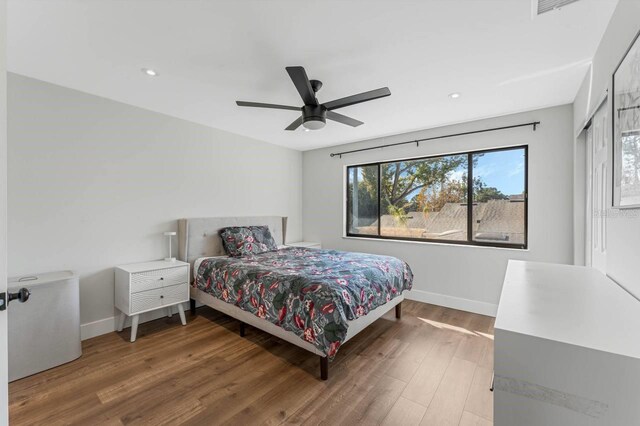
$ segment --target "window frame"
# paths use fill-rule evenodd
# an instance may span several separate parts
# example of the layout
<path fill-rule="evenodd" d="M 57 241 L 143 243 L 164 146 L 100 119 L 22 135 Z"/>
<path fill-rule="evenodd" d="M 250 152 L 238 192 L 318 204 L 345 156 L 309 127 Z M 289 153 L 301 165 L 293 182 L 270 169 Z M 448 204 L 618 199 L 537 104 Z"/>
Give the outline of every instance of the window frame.
<path fill-rule="evenodd" d="M 346 183 L 344 194 L 345 236 L 351 238 L 417 242 L 460 245 L 527 250 L 529 241 L 528 234 L 528 204 L 529 200 L 528 193 L 528 144 L 512 146 L 441 154 L 365 163 L 346 165 L 345 170 Z M 424 160 L 452 156 L 467 155 L 467 240 L 455 240 L 390 236 L 381 235 L 381 174 L 382 165 L 396 162 Z M 513 150 L 524 149 L 524 244 L 477 241 L 473 240 L 473 185 L 468 183 L 473 181 L 473 168 L 472 155 L 477 154 L 482 154 Z M 378 189 L 377 193 L 378 205 L 378 235 L 366 234 L 356 234 L 349 232 L 349 222 L 348 213 L 350 168 L 377 166 L 378 170 Z"/>

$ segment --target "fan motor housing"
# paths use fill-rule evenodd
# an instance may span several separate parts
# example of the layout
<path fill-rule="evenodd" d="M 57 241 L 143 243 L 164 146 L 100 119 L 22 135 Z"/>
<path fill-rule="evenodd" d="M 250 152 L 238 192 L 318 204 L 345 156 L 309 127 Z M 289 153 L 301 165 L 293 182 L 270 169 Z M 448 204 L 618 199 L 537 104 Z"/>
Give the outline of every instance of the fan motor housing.
<path fill-rule="evenodd" d="M 320 105 L 316 106 L 305 105 L 302 109 L 303 121 L 303 126 L 308 129 L 313 130 L 321 129 L 326 123 L 326 109 Z"/>

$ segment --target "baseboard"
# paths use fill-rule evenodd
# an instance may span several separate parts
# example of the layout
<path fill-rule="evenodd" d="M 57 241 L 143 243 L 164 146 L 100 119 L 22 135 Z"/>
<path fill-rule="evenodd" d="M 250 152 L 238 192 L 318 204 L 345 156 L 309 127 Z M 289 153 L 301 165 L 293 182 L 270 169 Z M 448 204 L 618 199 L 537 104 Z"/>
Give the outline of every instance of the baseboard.
<path fill-rule="evenodd" d="M 411 290 L 404 295 L 406 299 L 437 305 L 464 311 L 495 317 L 497 312 L 497 305 L 489 303 L 467 299 L 419 290 Z"/>
<path fill-rule="evenodd" d="M 118 316 L 113 316 L 81 325 L 81 340 L 85 340 L 102 335 L 116 331 Z M 140 315 L 139 324 L 158 319 L 167 315 L 166 309 L 159 309 L 154 311 L 144 313 Z M 127 318 L 125 322 L 125 328 L 126 328 L 131 326 L 131 318 Z M 173 305 L 173 314 L 177 316 L 177 308 Z M 189 308 L 187 302 L 183 306 L 187 311 Z"/>
<path fill-rule="evenodd" d="M 81 340 L 85 340 L 94 337 L 105 334 L 115 331 L 116 327 L 116 317 L 111 317 L 103 319 L 84 324 L 81 324 L 80 328 L 81 334 Z"/>
<path fill-rule="evenodd" d="M 497 312 L 497 305 L 488 303 L 419 290 L 411 290 L 405 294 L 405 299 L 442 306 L 474 313 L 495 317 Z M 117 327 L 117 317 L 114 316 L 81 325 L 81 339 L 85 340 L 115 331 Z M 145 313 L 140 316 L 140 323 L 144 323 L 150 321 L 160 318 L 166 315 L 166 311 L 160 309 L 155 311 Z M 125 328 L 131 326 L 131 319 L 128 317 L 125 323 Z M 188 309 L 188 304 L 184 304 L 185 309 Z M 173 313 L 177 314 L 176 309 Z"/>

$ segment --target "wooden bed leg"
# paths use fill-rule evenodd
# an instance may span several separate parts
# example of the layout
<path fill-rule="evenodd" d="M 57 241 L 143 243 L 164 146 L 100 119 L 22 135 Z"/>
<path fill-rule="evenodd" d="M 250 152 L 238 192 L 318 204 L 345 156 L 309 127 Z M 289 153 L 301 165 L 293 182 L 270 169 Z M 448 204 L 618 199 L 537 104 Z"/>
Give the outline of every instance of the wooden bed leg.
<path fill-rule="evenodd" d="M 402 302 L 401 302 L 395 306 L 395 314 L 397 319 L 401 319 L 402 315 Z"/>
<path fill-rule="evenodd" d="M 328 378 L 329 362 L 328 357 L 324 356 L 320 356 L 320 361 L 321 379 L 324 380 L 328 380 Z"/>
<path fill-rule="evenodd" d="M 190 299 L 190 311 L 191 315 L 195 315 L 196 313 L 196 300 L 194 299 Z"/>
<path fill-rule="evenodd" d="M 240 322 L 240 335 L 241 337 L 245 337 L 245 324 L 244 322 Z"/>

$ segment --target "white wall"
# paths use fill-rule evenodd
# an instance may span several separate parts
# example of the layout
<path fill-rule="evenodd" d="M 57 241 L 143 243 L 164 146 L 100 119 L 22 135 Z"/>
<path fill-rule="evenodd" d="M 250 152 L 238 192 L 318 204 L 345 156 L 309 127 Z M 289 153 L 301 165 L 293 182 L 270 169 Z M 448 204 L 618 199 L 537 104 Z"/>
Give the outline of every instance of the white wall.
<path fill-rule="evenodd" d="M 6 0 L 0 0 L 0 292 L 6 292 L 7 276 L 6 262 L 7 258 L 7 209 L 6 205 L 7 197 L 7 144 L 6 71 L 6 27 L 7 7 Z M 0 312 L 0 425 L 8 424 L 8 377 L 7 370 L 8 366 L 7 329 L 7 311 Z"/>
<path fill-rule="evenodd" d="M 640 29 L 640 0 L 620 0 L 619 1 L 592 61 L 591 71 L 587 75 L 574 101 L 575 119 L 575 125 L 576 131 L 582 129 L 590 117 L 595 111 L 609 90 L 613 72 L 625 53 L 633 39 Z"/>
<path fill-rule="evenodd" d="M 301 203 L 302 153 L 291 150 L 10 73 L 8 80 L 9 134 L 8 218 L 9 232 L 9 275 L 18 275 L 65 269 L 77 270 L 81 279 L 81 320 L 83 324 L 114 316 L 114 265 L 163 258 L 167 251 L 167 242 L 162 231 L 177 230 L 176 219 L 184 217 L 271 215 L 289 216 L 288 241 L 300 240 L 301 234 Z"/>
<path fill-rule="evenodd" d="M 574 133 L 577 134 L 599 106 L 599 102 L 611 88 L 612 74 L 636 35 L 640 30 L 640 0 L 620 0 L 612 17 L 592 62 L 592 79 L 589 74 L 582 85 L 574 103 L 575 118 L 574 123 Z M 640 209 L 629 209 L 625 210 L 609 209 L 606 220 L 607 238 L 607 274 L 638 297 L 640 297 L 640 244 Z M 611 137 L 609 137 L 609 180 L 607 197 L 610 205 L 612 200 L 611 145 Z M 612 135 L 610 118 L 607 134 Z M 577 205 L 576 209 L 584 209 L 584 204 Z M 576 158 L 577 166 L 582 159 Z M 611 112 L 611 103 L 606 106 Z"/>
<path fill-rule="evenodd" d="M 417 132 L 342 146 L 305 152 L 303 156 L 303 230 L 305 240 L 322 242 L 324 247 L 396 256 L 408 262 L 415 274 L 414 288 L 411 297 L 419 300 L 487 314 L 495 314 L 508 258 L 561 263 L 573 263 L 573 118 L 571 105 L 557 107 Z M 517 250 L 437 244 L 354 239 L 343 238 L 344 165 L 351 164 L 522 144 L 529 144 L 529 250 Z M 332 158 L 328 155 L 333 152 L 404 141 L 425 137 L 527 122 L 537 120 L 543 122 L 534 133 L 529 127 L 420 143 L 420 148 L 410 145 Z"/>

